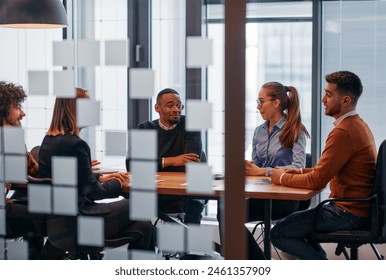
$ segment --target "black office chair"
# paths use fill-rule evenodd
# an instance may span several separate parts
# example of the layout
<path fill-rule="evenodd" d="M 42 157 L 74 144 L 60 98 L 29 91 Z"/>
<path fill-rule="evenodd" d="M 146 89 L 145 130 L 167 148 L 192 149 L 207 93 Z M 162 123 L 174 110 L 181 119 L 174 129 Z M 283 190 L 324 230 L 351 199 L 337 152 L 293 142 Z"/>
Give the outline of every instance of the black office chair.
<path fill-rule="evenodd" d="M 77 242 L 77 216 L 66 216 L 52 215 L 47 223 L 47 231 L 48 239 L 51 245 L 64 252 L 68 252 L 67 258 L 71 259 L 92 260 L 98 260 L 103 258 L 102 251 L 106 248 L 117 248 L 126 245 L 130 249 L 130 245 L 143 238 L 143 234 L 141 231 L 128 229 L 117 234 L 117 236 L 106 238 L 103 246 L 89 246 L 79 245 Z"/>
<path fill-rule="evenodd" d="M 35 161 L 39 163 L 39 158 L 40 146 L 35 146 L 35 147 L 31 149 L 30 153 L 35 160 Z"/>
<path fill-rule="evenodd" d="M 378 153 L 376 167 L 376 172 L 374 182 L 373 194 L 370 198 L 347 199 L 339 199 L 331 198 L 323 201 L 316 207 L 315 218 L 317 215 L 318 211 L 324 204 L 335 201 L 344 201 L 367 202 L 370 204 L 370 224 L 368 228 L 353 230 L 345 230 L 326 233 L 318 232 L 314 223 L 311 234 L 309 238 L 318 243 L 337 243 L 337 247 L 335 251 L 336 256 L 343 253 L 346 259 L 358 259 L 358 247 L 369 243 L 376 256 L 379 260 L 384 259 L 374 244 L 381 244 L 386 243 L 386 159 L 386 140 L 381 143 Z M 350 248 L 350 255 L 347 253 L 346 248 Z"/>
<path fill-rule="evenodd" d="M 27 176 L 27 181 L 26 183 L 12 184 L 11 189 L 15 191 L 14 192 L 11 197 L 12 202 L 14 203 L 27 205 L 28 203 L 28 184 L 51 184 L 51 178 L 38 178 L 28 175 Z"/>
<path fill-rule="evenodd" d="M 47 215 L 46 229 L 46 234 L 48 242 L 44 245 L 51 248 L 47 249 L 43 248 L 44 252 L 63 251 L 63 256 L 72 259 L 101 259 L 102 257 L 101 251 L 106 247 L 113 248 L 119 247 L 125 245 L 129 246 L 143 237 L 143 233 L 139 230 L 133 229 L 128 229 L 117 234 L 117 236 L 106 238 L 104 241 L 104 246 L 99 247 L 78 245 L 77 242 L 77 216 L 52 215 Z M 51 178 L 36 178 L 28 175 L 27 179 L 29 184 L 43 184 L 51 186 L 52 182 Z M 55 255 L 60 257 L 60 252 Z M 48 255 L 44 257 L 51 257 Z"/>

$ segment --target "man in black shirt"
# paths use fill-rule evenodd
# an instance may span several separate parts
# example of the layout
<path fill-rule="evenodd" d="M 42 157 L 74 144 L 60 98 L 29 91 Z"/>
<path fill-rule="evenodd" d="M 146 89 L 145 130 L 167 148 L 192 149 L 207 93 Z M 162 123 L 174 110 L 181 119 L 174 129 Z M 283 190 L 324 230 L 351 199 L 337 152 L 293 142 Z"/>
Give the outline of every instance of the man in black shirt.
<path fill-rule="evenodd" d="M 180 116 L 184 106 L 181 102 L 178 92 L 173 89 L 167 88 L 158 93 L 155 107 L 155 111 L 159 113 L 160 118 L 156 120 L 143 122 L 137 127 L 140 129 L 156 129 L 158 136 L 158 171 L 181 172 L 185 172 L 185 165 L 189 162 L 199 162 L 202 151 L 201 135 L 200 132 L 189 132 L 185 130 L 185 116 Z M 163 196 L 158 198 L 158 205 L 159 209 L 166 211 L 171 208 L 179 208 L 185 212 L 184 222 L 187 224 L 191 223 L 196 224 L 200 224 L 201 218 L 201 213 L 204 207 L 204 201 L 195 199 L 176 199 L 168 198 Z"/>

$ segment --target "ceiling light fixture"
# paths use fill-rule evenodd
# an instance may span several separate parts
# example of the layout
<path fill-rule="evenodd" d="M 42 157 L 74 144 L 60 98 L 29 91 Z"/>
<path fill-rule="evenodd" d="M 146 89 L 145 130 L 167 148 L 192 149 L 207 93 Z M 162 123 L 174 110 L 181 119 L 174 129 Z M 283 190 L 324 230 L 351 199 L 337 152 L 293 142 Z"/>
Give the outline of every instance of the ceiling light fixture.
<path fill-rule="evenodd" d="M 67 18 L 66 11 L 61 1 L 57 0 L 0 0 L 0 26 L 14 28 L 62 28 L 67 27 Z"/>

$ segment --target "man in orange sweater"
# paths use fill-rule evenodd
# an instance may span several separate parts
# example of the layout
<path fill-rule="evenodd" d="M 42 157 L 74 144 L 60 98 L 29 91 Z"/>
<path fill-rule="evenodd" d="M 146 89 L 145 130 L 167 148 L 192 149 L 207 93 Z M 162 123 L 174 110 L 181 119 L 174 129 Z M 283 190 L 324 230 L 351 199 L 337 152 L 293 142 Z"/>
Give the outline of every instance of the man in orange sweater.
<path fill-rule="evenodd" d="M 339 198 L 358 198 L 371 196 L 375 172 L 376 156 L 376 149 L 373 136 L 368 126 L 358 115 L 356 111 L 357 102 L 363 90 L 360 78 L 356 75 L 348 71 L 340 71 L 326 75 L 325 93 L 322 100 L 325 107 L 325 115 L 335 118 L 334 128 L 328 136 L 324 150 L 317 164 L 312 168 L 284 170 L 280 169 L 274 169 L 271 174 L 272 183 L 293 187 L 320 190 L 330 183 L 330 197 Z M 272 244 L 281 250 L 300 259 L 327 259 L 326 254 L 319 244 L 306 239 L 310 232 L 315 209 L 311 209 L 306 211 L 293 214 L 277 224 L 271 231 L 271 238 Z M 317 229 L 326 232 L 339 230 L 360 228 L 368 224 L 369 208 L 368 204 L 356 202 L 333 202 L 325 205 L 319 213 L 317 220 Z"/>

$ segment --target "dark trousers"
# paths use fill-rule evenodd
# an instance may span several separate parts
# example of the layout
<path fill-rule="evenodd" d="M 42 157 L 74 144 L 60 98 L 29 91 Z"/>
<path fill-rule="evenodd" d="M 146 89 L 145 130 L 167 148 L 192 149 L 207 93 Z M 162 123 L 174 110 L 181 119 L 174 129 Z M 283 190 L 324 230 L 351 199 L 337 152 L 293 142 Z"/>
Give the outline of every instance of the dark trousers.
<path fill-rule="evenodd" d="M 118 201 L 110 203 L 111 211 L 109 214 L 103 215 L 104 220 L 105 224 L 104 229 L 106 238 L 113 238 L 117 236 L 121 232 L 129 230 L 141 232 L 143 237 L 136 242 L 132 244 L 130 244 L 130 248 L 135 249 L 150 250 L 154 250 L 155 243 L 154 242 L 155 229 L 151 222 L 139 221 L 129 221 L 129 200 L 123 199 Z"/>
<path fill-rule="evenodd" d="M 309 260 L 326 260 L 327 258 L 326 253 L 319 244 L 308 239 L 311 229 L 315 213 L 315 209 L 308 210 L 297 212 L 278 222 L 271 231 L 270 237 L 273 245 L 281 250 L 294 256 L 300 259 Z M 321 208 L 316 221 L 316 230 L 323 232 L 329 232 L 339 230 L 358 229 L 368 225 L 368 219 L 360 218 L 344 210 L 331 203 Z"/>
<path fill-rule="evenodd" d="M 137 240 L 129 244 L 129 249 L 154 250 L 155 246 L 155 232 L 154 227 L 151 222 L 139 221 L 133 221 L 129 220 L 129 200 L 124 199 L 107 204 L 111 210 L 108 214 L 94 215 L 104 218 L 104 233 L 105 239 L 113 239 L 131 231 L 139 232 L 142 237 Z M 76 252 L 78 250 L 82 251 L 85 247 L 77 245 L 77 217 L 62 217 L 60 216 L 51 218 L 48 222 L 49 239 L 46 243 L 43 250 L 44 254 L 42 258 L 45 259 L 62 259 L 64 256 L 64 250 L 72 251 Z M 91 251 L 98 252 L 98 248 L 87 248 Z"/>
<path fill-rule="evenodd" d="M 205 201 L 197 199 L 181 199 L 171 198 L 163 196 L 158 196 L 158 209 L 166 213 L 184 213 L 184 224 L 200 224 L 202 216 L 202 212 L 205 206 Z"/>
<path fill-rule="evenodd" d="M 28 206 L 23 204 L 16 204 L 12 203 L 6 205 L 6 232 L 8 237 L 13 238 L 21 237 L 28 242 L 29 255 L 29 259 L 39 259 L 41 251 L 43 247 L 44 241 L 44 237 L 46 234 L 46 216 L 38 214 L 30 213 L 28 211 Z"/>

